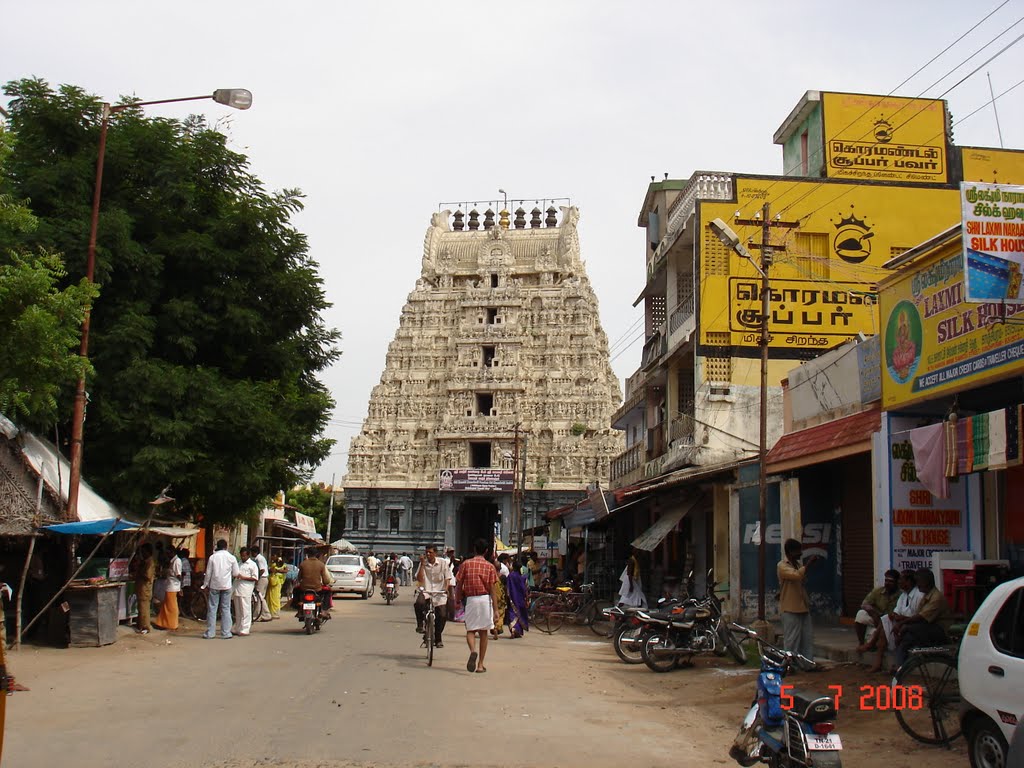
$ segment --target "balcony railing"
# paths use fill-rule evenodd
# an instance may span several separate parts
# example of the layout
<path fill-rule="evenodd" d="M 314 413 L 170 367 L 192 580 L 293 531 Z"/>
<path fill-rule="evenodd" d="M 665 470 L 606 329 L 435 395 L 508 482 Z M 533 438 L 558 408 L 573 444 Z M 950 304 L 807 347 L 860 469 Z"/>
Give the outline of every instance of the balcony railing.
<path fill-rule="evenodd" d="M 614 413 L 612 419 L 613 424 L 617 422 L 624 416 L 645 401 L 646 397 L 646 389 L 641 387 L 636 389 L 623 403 Z"/>
<path fill-rule="evenodd" d="M 731 200 L 733 195 L 733 178 L 731 174 L 723 172 L 712 172 L 698 171 L 692 175 L 689 183 L 675 200 L 669 210 L 669 217 L 665 241 L 671 242 L 693 212 L 697 199 L 716 200 Z"/>
<path fill-rule="evenodd" d="M 644 456 L 645 446 L 642 441 L 628 448 L 617 456 L 612 459 L 611 464 L 610 479 L 614 482 L 633 472 L 642 468 L 644 464 L 645 454 Z"/>
<path fill-rule="evenodd" d="M 665 439 L 665 425 L 662 423 L 648 429 L 647 434 L 647 451 L 646 458 L 648 462 L 653 460 L 665 453 L 666 448 Z"/>
<path fill-rule="evenodd" d="M 669 322 L 669 331 L 670 335 L 674 333 L 687 322 L 686 321 L 694 316 L 694 297 L 692 283 L 686 283 L 685 292 L 679 297 L 679 301 L 675 308 L 671 311 Z"/>
<path fill-rule="evenodd" d="M 687 444 L 694 444 L 695 424 L 693 417 L 685 414 L 677 414 L 670 423 L 669 436 L 670 442 L 674 442 L 678 441 Z"/>
<path fill-rule="evenodd" d="M 667 352 L 667 339 L 660 329 L 645 343 L 642 354 L 641 368 L 648 368 L 662 356 Z"/>

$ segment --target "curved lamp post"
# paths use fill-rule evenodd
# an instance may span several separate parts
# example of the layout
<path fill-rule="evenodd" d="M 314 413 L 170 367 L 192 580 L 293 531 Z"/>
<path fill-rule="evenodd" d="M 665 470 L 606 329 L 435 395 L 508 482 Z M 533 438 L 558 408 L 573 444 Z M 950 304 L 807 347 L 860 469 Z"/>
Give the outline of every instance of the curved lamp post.
<path fill-rule="evenodd" d="M 120 105 L 103 104 L 95 179 L 85 279 L 90 283 L 94 282 L 96 246 L 107 133 L 110 115 L 127 109 L 142 106 L 211 99 L 218 103 L 242 110 L 248 109 L 252 104 L 252 93 L 245 89 L 217 89 L 214 94 L 161 100 L 137 102 Z M 66 515 L 69 519 L 76 519 L 81 473 L 86 396 L 86 384 L 84 374 L 77 382 L 73 410 L 70 455 L 69 488 Z M 80 356 L 87 359 L 91 312 L 87 310 L 83 319 L 80 346 Z"/>

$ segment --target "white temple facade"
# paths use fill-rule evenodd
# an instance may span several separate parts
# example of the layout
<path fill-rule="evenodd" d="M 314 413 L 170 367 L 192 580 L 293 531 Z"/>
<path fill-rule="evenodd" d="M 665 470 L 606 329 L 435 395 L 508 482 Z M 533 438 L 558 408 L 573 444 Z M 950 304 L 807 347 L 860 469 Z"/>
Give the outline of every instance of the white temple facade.
<path fill-rule="evenodd" d="M 579 500 L 587 487 L 600 481 L 607 488 L 610 462 L 625 447 L 622 433 L 608 426 L 622 396 L 609 362 L 608 341 L 599 321 L 598 304 L 581 259 L 575 207 L 533 207 L 529 215 L 520 204 L 513 216 L 503 209 L 499 214 L 442 210 L 433 216 L 424 241 L 421 275 L 406 302 L 379 384 L 373 388 L 363 430 L 351 441 L 346 479 L 347 538 L 361 547 L 384 551 L 410 551 L 431 543 L 467 551 L 475 538 L 495 535 L 514 541 L 517 531 L 542 524 L 547 511 Z M 522 519 L 513 517 L 513 485 L 522 492 Z"/>

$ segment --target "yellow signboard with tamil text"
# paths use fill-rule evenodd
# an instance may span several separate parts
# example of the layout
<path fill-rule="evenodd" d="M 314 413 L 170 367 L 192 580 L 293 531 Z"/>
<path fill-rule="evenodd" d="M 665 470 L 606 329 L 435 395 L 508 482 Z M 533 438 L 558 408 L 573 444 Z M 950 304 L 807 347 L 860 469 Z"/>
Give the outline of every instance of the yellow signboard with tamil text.
<path fill-rule="evenodd" d="M 946 113 L 944 101 L 843 93 L 823 93 L 822 97 L 826 176 L 833 178 L 866 179 L 926 183 L 947 183 L 949 178 L 946 136 Z"/>
<path fill-rule="evenodd" d="M 882 351 L 882 405 L 888 410 L 930 399 L 992 380 L 1024 372 L 1024 328 L 1018 320 L 1008 323 L 1001 321 L 1019 314 L 1024 319 L 1024 306 L 998 303 L 968 303 L 966 299 L 962 245 L 958 235 L 949 240 L 884 282 L 880 289 L 880 307 L 883 326 Z"/>
<path fill-rule="evenodd" d="M 752 264 L 721 244 L 708 225 L 715 217 L 731 223 L 737 210 L 747 219 L 767 200 L 788 220 L 800 220 L 799 228 L 772 231 L 772 243 L 786 248 L 775 253 L 770 269 L 769 346 L 777 350 L 826 350 L 861 333 L 878 334 L 877 282 L 888 273 L 881 266 L 892 257 L 958 222 L 960 213 L 958 191 L 951 189 L 931 189 L 768 178 L 736 177 L 736 202 L 700 201 L 702 229 L 699 271 L 700 301 L 700 345 L 731 346 L 742 356 L 741 348 L 757 349 L 760 336 L 760 277 Z M 735 226 L 742 241 L 761 239 L 761 228 Z"/>

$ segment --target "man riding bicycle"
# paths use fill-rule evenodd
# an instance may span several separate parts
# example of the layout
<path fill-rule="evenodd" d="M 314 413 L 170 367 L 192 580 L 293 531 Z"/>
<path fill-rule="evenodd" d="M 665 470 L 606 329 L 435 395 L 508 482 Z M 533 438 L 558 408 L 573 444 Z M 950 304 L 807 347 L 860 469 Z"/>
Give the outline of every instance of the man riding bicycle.
<path fill-rule="evenodd" d="M 435 615 L 434 626 L 434 647 L 443 647 L 442 634 L 446 623 L 447 603 L 451 590 L 452 574 L 449 566 L 442 560 L 437 557 L 436 546 L 428 545 L 424 556 L 420 557 L 416 580 L 419 587 L 414 605 L 418 633 L 424 633 L 424 622 L 427 611 L 427 599 L 431 600 L 434 606 Z"/>

